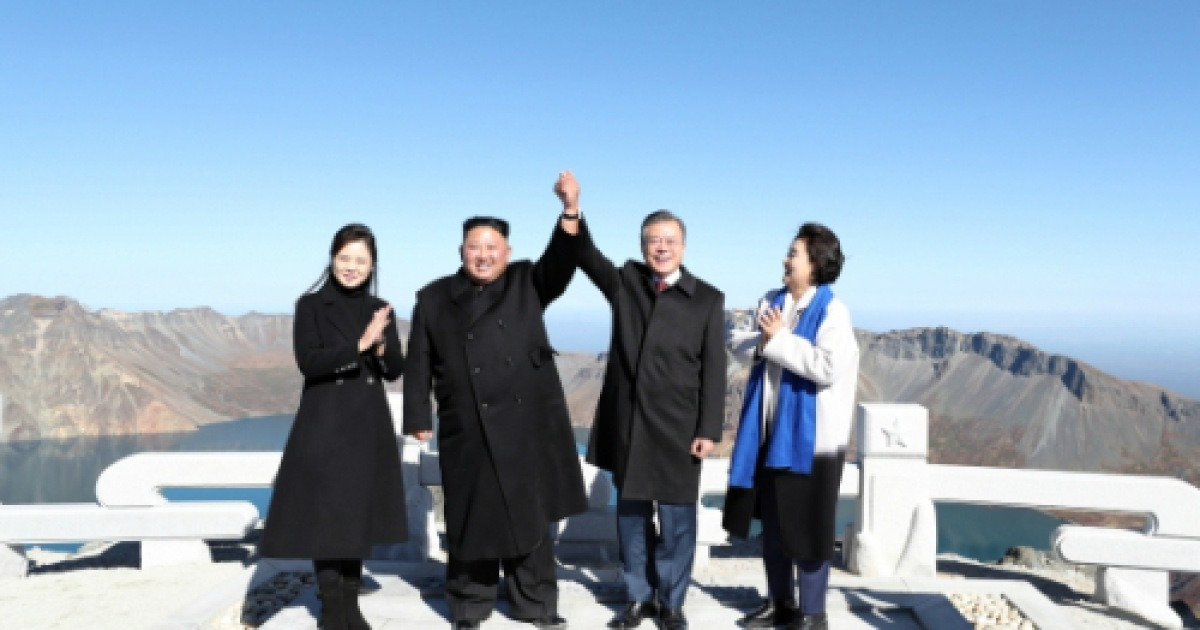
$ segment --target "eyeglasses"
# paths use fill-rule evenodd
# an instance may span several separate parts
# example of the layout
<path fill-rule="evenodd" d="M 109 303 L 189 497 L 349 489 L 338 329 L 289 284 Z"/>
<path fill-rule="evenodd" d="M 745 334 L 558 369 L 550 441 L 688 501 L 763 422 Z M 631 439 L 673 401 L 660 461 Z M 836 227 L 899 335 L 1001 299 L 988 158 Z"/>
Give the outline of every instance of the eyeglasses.
<path fill-rule="evenodd" d="M 680 243 L 677 239 L 670 237 L 648 237 L 643 239 L 644 245 L 651 246 L 665 246 L 671 249 Z"/>

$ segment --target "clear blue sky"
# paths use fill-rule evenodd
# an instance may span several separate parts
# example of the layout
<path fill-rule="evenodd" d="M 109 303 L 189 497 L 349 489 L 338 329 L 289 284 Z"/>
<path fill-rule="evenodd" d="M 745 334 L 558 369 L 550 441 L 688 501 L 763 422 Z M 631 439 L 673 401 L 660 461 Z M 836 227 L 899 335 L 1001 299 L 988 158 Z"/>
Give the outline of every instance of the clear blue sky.
<path fill-rule="evenodd" d="M 228 313 L 290 311 L 293 300 L 320 272 L 332 232 L 347 221 L 366 221 L 380 236 L 382 292 L 406 316 L 418 286 L 456 269 L 461 219 L 487 212 L 511 219 L 516 257 L 540 254 L 559 206 L 549 189 L 559 169 L 573 168 L 583 186 L 583 206 L 600 246 L 616 260 L 637 256 L 637 223 L 651 209 L 672 208 L 689 221 L 688 267 L 726 292 L 729 306 L 749 305 L 779 278 L 781 256 L 802 221 L 821 220 L 839 233 L 850 258 L 836 292 L 850 305 L 859 326 L 873 330 L 939 325 L 1012 334 L 1123 376 L 1149 380 L 1200 398 L 1200 2 L 1037 2 L 355 2 L 0 2 L 0 202 L 4 233 L 0 292 L 72 296 L 91 306 L 136 310 L 208 305 Z M 564 349 L 600 349 L 607 341 L 605 304 L 582 276 L 550 311 L 553 334 Z"/>

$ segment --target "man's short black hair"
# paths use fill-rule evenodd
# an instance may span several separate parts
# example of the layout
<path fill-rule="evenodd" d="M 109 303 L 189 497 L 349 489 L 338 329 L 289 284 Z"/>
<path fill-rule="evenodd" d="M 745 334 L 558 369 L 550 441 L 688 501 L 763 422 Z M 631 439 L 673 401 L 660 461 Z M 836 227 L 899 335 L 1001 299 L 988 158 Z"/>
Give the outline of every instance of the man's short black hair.
<path fill-rule="evenodd" d="M 489 227 L 497 231 L 506 239 L 509 237 L 509 225 L 507 221 L 496 217 L 484 216 L 474 216 L 463 222 L 463 237 L 465 241 L 468 232 L 477 227 Z"/>

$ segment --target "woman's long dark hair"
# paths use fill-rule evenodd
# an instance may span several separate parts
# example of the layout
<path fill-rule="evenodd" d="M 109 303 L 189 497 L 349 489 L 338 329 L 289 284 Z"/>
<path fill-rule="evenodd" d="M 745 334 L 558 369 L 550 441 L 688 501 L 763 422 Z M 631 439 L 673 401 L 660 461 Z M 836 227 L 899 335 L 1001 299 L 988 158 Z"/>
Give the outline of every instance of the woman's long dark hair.
<path fill-rule="evenodd" d="M 351 223 L 341 228 L 335 234 L 330 249 L 330 261 L 326 266 L 321 275 L 305 292 L 305 294 L 313 293 L 329 281 L 337 282 L 332 272 L 333 259 L 341 249 L 351 242 L 363 242 L 369 250 L 372 260 L 372 271 L 365 284 L 370 295 L 376 295 L 377 289 L 379 265 L 375 237 L 368 226 L 357 223 Z"/>

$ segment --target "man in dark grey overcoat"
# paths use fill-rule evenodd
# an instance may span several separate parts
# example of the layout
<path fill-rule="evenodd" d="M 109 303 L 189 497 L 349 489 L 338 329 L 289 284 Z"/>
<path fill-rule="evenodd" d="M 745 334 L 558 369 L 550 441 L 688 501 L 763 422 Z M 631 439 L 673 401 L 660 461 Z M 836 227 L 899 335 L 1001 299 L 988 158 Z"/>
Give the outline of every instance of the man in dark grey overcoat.
<path fill-rule="evenodd" d="M 446 595 L 454 628 L 475 628 L 492 613 L 502 564 L 513 616 L 542 628 L 566 628 L 566 623 L 557 613 L 557 585 L 551 523 L 586 509 L 586 495 L 564 395 L 543 321 L 543 310 L 564 291 L 574 272 L 577 218 L 560 217 L 548 247 L 537 262 L 519 261 L 509 263 L 508 224 L 500 219 L 479 216 L 465 221 L 460 271 L 430 283 L 416 294 L 405 371 L 404 432 L 428 440 L 434 424 L 431 396 L 437 401 L 438 433 L 448 547 Z"/>
<path fill-rule="evenodd" d="M 619 269 L 594 246 L 584 220 L 579 225 L 579 265 L 611 304 L 613 318 L 612 335 L 607 367 L 588 448 L 588 462 L 611 472 L 618 491 L 618 534 L 629 604 L 608 625 L 615 628 L 637 627 L 645 617 L 657 616 L 663 628 L 674 630 L 688 627 L 682 608 L 690 578 L 695 548 L 701 463 L 722 435 L 726 378 L 726 362 L 723 294 L 682 267 L 686 232 L 682 221 L 667 210 L 650 214 L 640 227 L 644 262 L 628 261 Z M 578 185 L 568 171 L 561 176 L 558 188 L 567 214 L 578 214 Z M 660 532 L 654 532 L 653 515 L 657 509 Z"/>

